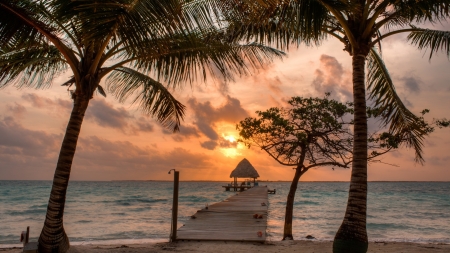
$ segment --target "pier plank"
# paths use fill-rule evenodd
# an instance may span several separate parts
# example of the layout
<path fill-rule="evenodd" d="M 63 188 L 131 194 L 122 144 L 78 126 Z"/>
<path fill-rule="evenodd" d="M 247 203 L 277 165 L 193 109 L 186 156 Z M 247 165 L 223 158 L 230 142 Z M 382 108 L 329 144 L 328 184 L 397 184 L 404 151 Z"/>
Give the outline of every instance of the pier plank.
<path fill-rule="evenodd" d="M 177 240 L 209 240 L 232 241 L 249 241 L 264 242 L 266 238 L 268 198 L 267 186 L 257 186 L 246 191 L 240 192 L 232 196 L 221 202 L 210 205 L 207 209 L 198 210 L 193 216 L 196 217 L 189 220 L 177 230 Z M 262 215 L 262 218 L 258 219 L 253 218 L 254 214 Z M 261 232 L 260 237 L 257 233 Z"/>

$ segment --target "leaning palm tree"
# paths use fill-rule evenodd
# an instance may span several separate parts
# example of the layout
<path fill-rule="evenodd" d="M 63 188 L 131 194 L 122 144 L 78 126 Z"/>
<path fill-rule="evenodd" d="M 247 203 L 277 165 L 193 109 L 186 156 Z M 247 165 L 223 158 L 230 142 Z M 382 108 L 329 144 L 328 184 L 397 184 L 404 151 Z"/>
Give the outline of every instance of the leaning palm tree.
<path fill-rule="evenodd" d="M 55 172 L 44 225 L 39 238 L 39 252 L 66 252 L 69 247 L 69 240 L 64 230 L 63 221 L 66 194 L 73 160 L 81 127 L 86 110 L 96 91 L 105 96 L 107 91 L 123 102 L 128 99 L 138 104 L 144 112 L 154 116 L 165 126 L 177 131 L 184 114 L 185 107 L 170 94 L 169 89 L 177 87 L 184 83 L 191 83 L 215 74 L 230 80 L 234 75 L 247 74 L 253 67 L 257 67 L 274 57 L 282 57 L 282 52 L 255 43 L 241 44 L 223 36 L 223 31 L 214 26 L 207 27 L 187 13 L 184 7 L 191 1 L 175 0 L 168 1 L 148 0 L 106 0 L 98 2 L 62 0 L 47 1 L 33 0 L 5 0 L 0 2 L 0 87 L 8 86 L 44 88 L 49 87 L 52 81 L 57 75 L 70 71 L 72 75 L 64 84 L 70 89 L 73 107 L 62 144 Z M 106 79 L 106 87 L 99 86 L 102 79 Z"/>
<path fill-rule="evenodd" d="M 238 37 L 266 42 L 281 48 L 288 48 L 291 43 L 299 45 L 302 43 L 318 45 L 330 36 L 339 40 L 352 58 L 354 117 L 354 137 L 352 172 L 347 207 L 343 221 L 335 237 L 333 248 L 333 252 L 366 252 L 368 247 L 366 226 L 367 188 L 367 144 L 366 87 L 368 92 L 368 98 L 373 101 L 375 106 L 380 108 L 380 115 L 382 119 L 382 126 L 388 127 L 391 134 L 398 135 L 407 140 L 405 146 L 414 148 L 416 162 L 423 163 L 422 153 L 423 139 L 426 134 L 420 127 L 419 118 L 408 110 L 396 93 L 393 83 L 381 57 L 381 43 L 385 38 L 401 33 L 408 33 L 408 39 L 420 49 L 429 47 L 431 54 L 442 49 L 449 55 L 450 51 L 450 33 L 417 27 L 425 22 L 434 23 L 448 18 L 450 0 L 261 0 L 257 1 L 243 0 L 228 1 L 210 0 L 208 9 L 219 9 L 223 12 L 219 15 L 226 20 L 230 30 Z"/>

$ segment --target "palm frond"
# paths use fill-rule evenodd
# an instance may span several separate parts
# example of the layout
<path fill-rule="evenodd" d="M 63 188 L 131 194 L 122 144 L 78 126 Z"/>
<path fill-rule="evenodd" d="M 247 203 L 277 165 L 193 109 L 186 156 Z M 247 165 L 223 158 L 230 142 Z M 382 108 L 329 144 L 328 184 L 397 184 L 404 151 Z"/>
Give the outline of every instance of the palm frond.
<path fill-rule="evenodd" d="M 54 11 L 62 20 L 75 20 L 74 25 L 78 31 L 82 33 L 81 37 L 84 45 L 101 42 L 108 38 L 112 37 L 112 44 L 123 43 L 125 47 L 131 50 L 137 47 L 150 38 L 154 39 L 176 33 L 189 27 L 189 22 L 182 16 L 182 1 L 176 0 L 167 0 L 163 1 L 153 0 L 142 0 L 138 1 L 126 0 L 104 0 L 99 2 L 87 1 L 71 1 L 59 0 L 53 5 Z M 134 51 L 129 51 L 130 54 L 134 54 Z M 158 47 L 158 45 L 153 45 L 153 47 Z"/>
<path fill-rule="evenodd" d="M 244 5 L 232 12 L 226 13 L 226 18 L 230 30 L 237 36 L 248 41 L 254 41 L 269 45 L 273 45 L 281 49 L 288 48 L 291 43 L 299 45 L 304 42 L 307 45 L 314 44 L 316 45 L 327 36 L 322 32 L 323 25 L 328 22 L 329 12 L 320 1 L 304 0 L 293 1 L 283 2 L 271 8 L 264 8 L 248 4 Z M 244 13 L 244 16 L 239 16 L 240 13 Z"/>
<path fill-rule="evenodd" d="M 40 13 L 40 6 L 35 1 L 25 0 L 6 0 L 0 2 L 0 8 L 1 12 L 0 19 L 0 47 L 11 47 L 20 46 L 26 43 L 39 43 L 46 39 L 44 35 L 38 31 L 34 25 L 38 25 L 41 29 L 50 33 L 56 30 L 50 25 L 46 17 Z M 32 20 L 34 24 L 27 22 Z"/>
<path fill-rule="evenodd" d="M 419 23 L 428 21 L 429 22 L 436 22 L 444 20 L 448 17 L 450 4 L 449 0 L 418 1 L 416 0 L 400 0 L 402 1 L 395 0 L 391 0 L 391 6 L 393 10 L 394 15 L 398 17 L 402 17 L 407 19 L 411 22 L 414 21 Z"/>
<path fill-rule="evenodd" d="M 241 44 L 227 40 L 227 36 L 223 32 L 212 29 L 208 32 L 202 31 L 192 32 L 188 34 L 180 34 L 176 37 L 172 37 L 162 40 L 167 47 L 165 51 L 156 51 L 142 47 L 139 49 L 149 53 L 145 56 L 135 61 L 132 66 L 146 73 L 151 71 L 157 74 L 159 80 L 163 80 L 171 85 L 177 85 L 184 82 L 193 83 L 200 76 L 206 79 L 208 73 L 214 76 L 221 76 L 228 80 L 232 80 L 235 75 L 243 75 L 248 74 L 250 69 L 256 69 L 271 61 L 275 58 L 280 58 L 285 55 L 283 52 L 260 44 L 254 43 Z"/>
<path fill-rule="evenodd" d="M 223 24 L 222 20 L 223 16 L 220 11 L 226 8 L 230 2 L 229 1 L 215 0 L 183 0 L 183 14 L 189 22 L 189 26 L 192 28 L 196 28 L 203 29 L 213 26 L 221 27 Z"/>
<path fill-rule="evenodd" d="M 156 117 L 159 122 L 164 126 L 169 128 L 173 127 L 173 131 L 179 131 L 179 128 L 184 115 L 185 106 L 174 98 L 164 85 L 146 75 L 129 68 L 124 67 L 116 68 L 107 79 L 107 89 L 121 102 L 125 102 L 129 97 L 135 96 L 131 103 L 138 103 L 140 109 L 146 113 Z"/>
<path fill-rule="evenodd" d="M 422 151 L 424 135 L 428 134 L 419 125 L 420 119 L 407 109 L 397 94 L 394 87 L 393 82 L 387 69 L 378 53 L 372 47 L 368 60 L 368 70 L 367 85 L 370 99 L 374 101 L 376 108 L 378 106 L 383 126 L 389 125 L 389 132 L 393 135 L 399 136 L 403 139 L 405 139 L 406 146 L 414 148 L 415 152 L 415 158 L 416 162 L 423 162 Z"/>
<path fill-rule="evenodd" d="M 413 46 L 417 46 L 419 50 L 426 49 L 430 49 L 430 54 L 429 58 L 431 59 L 434 53 L 440 51 L 444 51 L 450 59 L 450 32 L 448 31 L 432 30 L 419 28 L 411 26 L 417 30 L 410 33 L 407 38 Z"/>
<path fill-rule="evenodd" d="M 0 88 L 4 87 L 7 85 L 14 85 L 19 88 L 24 87 L 44 88 L 49 87 L 56 76 L 66 70 L 67 65 L 58 49 L 51 45 L 35 45 L 37 46 L 16 49 L 12 51 L 2 52 L 0 56 Z"/>

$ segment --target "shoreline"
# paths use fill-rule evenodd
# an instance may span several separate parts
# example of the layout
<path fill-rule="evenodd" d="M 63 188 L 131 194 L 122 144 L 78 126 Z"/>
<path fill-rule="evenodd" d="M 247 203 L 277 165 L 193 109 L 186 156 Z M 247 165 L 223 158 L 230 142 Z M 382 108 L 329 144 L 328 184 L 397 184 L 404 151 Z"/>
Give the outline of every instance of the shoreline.
<path fill-rule="evenodd" d="M 74 241 L 70 241 L 71 247 L 98 246 L 109 246 L 111 247 L 125 245 L 147 245 L 166 244 L 170 244 L 169 238 L 138 238 L 134 239 L 120 239 L 98 240 Z M 390 240 L 382 239 L 369 240 L 369 244 L 397 244 L 432 245 L 448 245 L 450 248 L 450 242 L 448 239 L 436 240 L 426 240 L 422 239 L 412 240 L 395 238 Z M 263 244 L 275 244 L 289 242 L 296 242 L 300 243 L 305 242 L 309 243 L 309 242 L 321 244 L 327 244 L 333 242 L 333 238 L 325 239 L 309 239 L 303 238 L 292 240 L 280 241 L 282 240 L 272 240 L 269 236 Z M 0 251 L 7 249 L 11 249 L 22 248 L 22 243 L 9 243 L 1 244 L 0 242 Z M 175 243 L 193 242 L 232 243 L 236 241 L 207 241 L 185 240 L 181 240 Z M 37 239 L 30 239 L 31 242 L 37 241 Z M 253 243 L 251 242 L 241 242 L 244 243 Z M 255 242 L 256 244 L 260 243 Z"/>
<path fill-rule="evenodd" d="M 70 241 L 71 246 L 84 246 L 88 245 L 92 246 L 103 245 L 115 246 L 119 245 L 145 245 L 165 243 L 170 243 L 168 238 L 138 238 L 134 239 L 118 239 L 96 240 L 74 241 Z M 441 240 L 437 239 L 433 239 L 427 240 L 422 238 L 416 239 L 395 238 L 393 239 L 379 239 L 369 240 L 369 243 L 377 244 L 382 243 L 388 244 L 389 243 L 394 243 L 399 244 L 399 243 L 424 245 L 428 244 L 437 245 L 450 245 L 450 239 L 444 239 Z M 316 239 L 299 238 L 292 240 L 281 241 L 281 238 L 276 240 L 272 240 L 273 238 L 267 236 L 265 244 L 269 244 L 281 242 L 293 241 L 304 242 L 325 243 L 329 243 L 334 240 L 331 238 L 320 239 L 314 238 Z M 4 249 L 22 248 L 22 243 L 0 243 L 0 251 Z M 179 242 L 187 241 L 200 242 L 204 242 L 206 241 L 186 240 L 180 240 Z M 33 238 L 29 240 L 32 242 L 37 241 L 37 238 Z M 214 242 L 226 242 L 224 241 L 211 241 Z M 232 241 L 225 241 L 228 242 L 234 242 Z"/>
<path fill-rule="evenodd" d="M 292 241 L 266 241 L 265 243 L 245 242 L 223 241 L 191 241 L 167 242 L 128 244 L 92 244 L 72 245 L 67 253 L 105 253 L 109 252 L 116 253 L 124 253 L 165 252 L 169 251 L 174 252 L 197 252 L 201 253 L 216 252 L 229 252 L 246 253 L 250 252 L 267 253 L 275 252 L 282 253 L 296 252 L 309 253 L 332 253 L 332 241 L 294 240 Z M 450 244 L 442 243 L 424 243 L 402 242 L 369 242 L 369 253 L 381 252 L 388 253 L 439 253 L 450 252 Z M 14 248 L 0 248 L 0 252 L 5 253 L 17 253 L 22 252 L 22 247 Z"/>

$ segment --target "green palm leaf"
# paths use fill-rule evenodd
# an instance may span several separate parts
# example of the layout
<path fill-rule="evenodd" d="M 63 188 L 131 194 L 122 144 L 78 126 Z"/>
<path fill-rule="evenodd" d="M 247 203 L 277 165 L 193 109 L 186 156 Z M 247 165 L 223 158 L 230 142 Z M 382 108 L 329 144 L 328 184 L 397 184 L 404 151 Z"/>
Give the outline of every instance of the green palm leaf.
<path fill-rule="evenodd" d="M 447 57 L 450 57 L 450 31 L 443 31 L 427 29 L 418 28 L 413 26 L 416 30 L 412 32 L 407 37 L 409 41 L 420 49 L 430 49 L 430 54 L 429 58 L 432 58 L 434 52 L 443 51 L 446 53 Z"/>
<path fill-rule="evenodd" d="M 400 1 L 396 0 L 391 0 L 391 5 L 394 11 L 393 10 L 394 15 L 398 17 L 402 17 L 409 20 L 410 22 L 414 20 L 417 22 L 425 22 L 423 21 L 435 22 L 446 19 L 449 13 L 448 4 L 450 4 L 449 0 L 418 1 L 416 0 L 404 0 Z"/>
<path fill-rule="evenodd" d="M 59 74 L 66 70 L 67 66 L 59 51 L 53 45 L 35 45 L 37 46 L 16 49 L 8 52 L 2 52 L 0 56 L 0 88 L 4 87 L 9 84 L 13 84 L 19 88 L 24 87 L 46 88 L 50 86 L 53 79 Z"/>
<path fill-rule="evenodd" d="M 97 42 L 102 41 L 111 36 L 114 40 L 124 44 L 130 51 L 136 48 L 149 38 L 156 38 L 170 34 L 174 34 L 188 27 L 187 22 L 181 14 L 182 6 L 181 1 L 169 0 L 162 1 L 154 0 L 142 0 L 138 1 L 124 0 L 119 1 L 113 0 L 106 0 L 98 2 L 88 1 L 72 1 L 60 0 L 53 4 L 54 12 L 63 20 L 76 20 L 75 26 L 82 34 L 83 44 L 87 45 L 95 41 Z M 159 45 L 153 45 L 154 48 Z"/>
<path fill-rule="evenodd" d="M 159 122 L 166 127 L 173 127 L 173 131 L 179 131 L 179 127 L 185 111 L 185 106 L 183 105 L 174 98 L 164 85 L 148 76 L 129 68 L 124 67 L 116 68 L 107 79 L 107 89 L 121 102 L 123 102 L 134 95 L 132 103 L 138 103 L 140 108 L 146 113 L 156 117 Z"/>
<path fill-rule="evenodd" d="M 376 104 L 374 105 L 380 109 L 380 115 L 382 119 L 382 123 L 385 127 L 390 124 L 389 129 L 391 134 L 399 136 L 405 140 L 407 147 L 413 147 L 415 150 L 415 160 L 422 163 L 424 161 L 422 156 L 423 138 L 427 134 L 419 125 L 420 119 L 407 109 L 395 91 L 394 85 L 389 73 L 379 54 L 372 48 L 368 58 L 368 68 L 367 85 L 369 96 Z"/>
<path fill-rule="evenodd" d="M 6 0 L 0 2 L 0 8 L 1 12 L 0 19 L 0 43 L 1 47 L 7 46 L 12 47 L 31 41 L 38 42 L 42 42 L 45 37 L 34 27 L 26 20 L 33 20 L 34 23 L 38 25 L 44 30 L 48 32 L 55 31 L 55 28 L 50 25 L 47 18 L 40 12 L 41 6 L 34 1 L 26 0 Z"/>
<path fill-rule="evenodd" d="M 133 62 L 133 67 L 146 72 L 153 71 L 158 77 L 158 79 L 163 80 L 171 85 L 177 85 L 186 82 L 192 83 L 199 77 L 206 79 L 208 73 L 213 76 L 219 75 L 228 80 L 232 80 L 235 75 L 242 75 L 249 74 L 249 70 L 258 68 L 274 58 L 280 58 L 285 55 L 283 52 L 257 43 L 251 43 L 241 44 L 225 39 L 228 37 L 221 31 L 213 29 L 207 31 L 200 31 L 174 36 L 159 40 L 165 44 L 167 48 L 163 51 L 156 51 L 142 47 L 138 50 L 149 52 L 145 57 L 140 58 Z M 147 46 L 153 43 L 146 43 Z"/>

